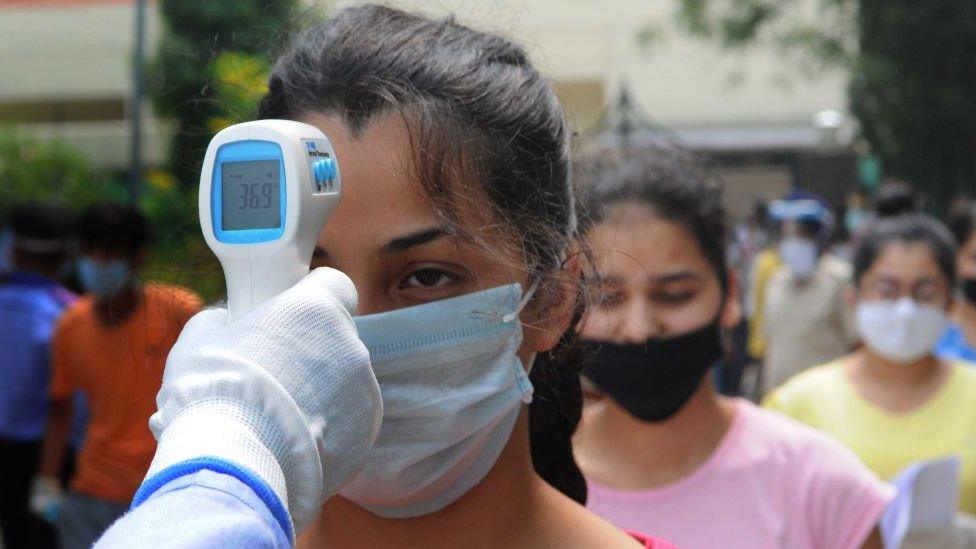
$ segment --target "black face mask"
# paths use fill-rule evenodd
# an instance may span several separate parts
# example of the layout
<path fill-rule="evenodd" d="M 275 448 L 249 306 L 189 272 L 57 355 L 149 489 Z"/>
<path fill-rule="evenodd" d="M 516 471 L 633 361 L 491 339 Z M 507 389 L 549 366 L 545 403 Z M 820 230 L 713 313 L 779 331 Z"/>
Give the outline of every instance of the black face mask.
<path fill-rule="evenodd" d="M 967 302 L 976 306 L 976 278 L 965 278 L 961 280 L 960 287 L 961 291 Z"/>
<path fill-rule="evenodd" d="M 583 374 L 631 415 L 645 422 L 662 422 L 673 416 L 686 404 L 698 388 L 704 375 L 723 355 L 720 324 L 717 320 L 697 330 L 666 339 L 651 338 L 640 344 L 620 344 L 603 341 L 584 341 L 588 359 Z"/>

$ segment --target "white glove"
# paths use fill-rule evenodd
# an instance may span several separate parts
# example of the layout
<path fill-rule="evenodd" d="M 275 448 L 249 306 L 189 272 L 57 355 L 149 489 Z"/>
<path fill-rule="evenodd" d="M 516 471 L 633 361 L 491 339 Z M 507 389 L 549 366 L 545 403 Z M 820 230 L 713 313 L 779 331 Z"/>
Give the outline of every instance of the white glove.
<path fill-rule="evenodd" d="M 382 416 L 380 391 L 370 365 L 368 351 L 358 337 L 351 315 L 358 299 L 352 282 L 339 271 L 321 267 L 310 273 L 295 286 L 231 323 L 226 309 L 210 309 L 197 314 L 188 322 L 168 358 L 161 389 L 157 396 L 158 411 L 150 418 L 150 427 L 159 442 L 147 479 L 172 465 L 202 457 L 214 457 L 243 466 L 263 478 L 289 510 L 297 534 L 306 528 L 319 512 L 321 505 L 364 467 L 366 455 L 378 433 Z"/>
<path fill-rule="evenodd" d="M 55 523 L 58 517 L 65 496 L 58 479 L 40 476 L 33 479 L 29 506 L 32 512 L 40 516 L 50 523 Z"/>

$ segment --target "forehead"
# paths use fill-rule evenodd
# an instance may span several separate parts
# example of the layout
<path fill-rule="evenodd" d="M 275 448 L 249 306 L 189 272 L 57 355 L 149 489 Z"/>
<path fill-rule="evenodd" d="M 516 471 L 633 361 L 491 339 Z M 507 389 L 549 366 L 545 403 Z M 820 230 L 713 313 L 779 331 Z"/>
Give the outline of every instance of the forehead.
<path fill-rule="evenodd" d="M 869 276 L 899 279 L 914 280 L 924 278 L 945 278 L 939 267 L 936 257 L 931 248 L 923 242 L 916 242 L 894 241 L 886 244 L 882 247 L 877 257 L 865 274 Z"/>
<path fill-rule="evenodd" d="M 612 274 L 628 279 L 647 276 L 657 277 L 681 270 L 697 271 L 709 268 L 707 260 L 692 235 L 678 223 L 659 217 L 648 208 L 637 204 L 626 204 L 612 207 L 605 220 L 595 225 L 589 232 L 589 243 L 599 270 L 604 274 Z"/>
<path fill-rule="evenodd" d="M 301 121 L 317 126 L 328 136 L 335 149 L 343 182 L 342 199 L 331 216 L 319 240 L 332 251 L 340 247 L 342 239 L 357 237 L 358 242 L 381 246 L 393 234 L 402 234 L 445 224 L 445 217 L 439 212 L 419 179 L 411 134 L 402 117 L 394 115 L 381 115 L 354 134 L 343 120 L 333 115 L 312 114 L 305 117 Z M 475 185 L 465 184 L 459 176 L 451 190 L 457 200 L 454 218 L 463 220 L 464 227 L 452 227 L 457 234 L 482 233 L 491 223 L 492 209 L 484 207 L 483 192 Z"/>

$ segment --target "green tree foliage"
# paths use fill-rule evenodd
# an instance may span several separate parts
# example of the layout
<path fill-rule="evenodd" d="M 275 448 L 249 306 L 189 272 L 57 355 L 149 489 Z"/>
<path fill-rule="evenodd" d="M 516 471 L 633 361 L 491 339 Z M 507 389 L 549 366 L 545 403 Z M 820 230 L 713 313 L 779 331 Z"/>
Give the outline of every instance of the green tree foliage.
<path fill-rule="evenodd" d="M 55 201 L 76 212 L 94 203 L 108 201 L 128 202 L 130 198 L 123 183 L 96 167 L 80 152 L 67 142 L 35 139 L 23 136 L 12 129 L 0 130 L 0 227 L 4 226 L 6 213 L 15 204 L 33 201 Z M 194 289 L 210 300 L 223 294 L 223 278 L 217 263 L 199 235 L 197 215 L 196 194 L 180 188 L 168 173 L 150 170 L 141 194 L 139 206 L 147 216 L 157 237 L 143 274 L 148 279 L 180 284 Z"/>
<path fill-rule="evenodd" d="M 786 60 L 812 77 L 825 67 L 840 66 L 850 72 L 849 107 L 860 123 L 861 134 L 881 157 L 886 174 L 913 182 L 919 190 L 929 196 L 934 207 L 942 209 L 952 197 L 961 193 L 971 194 L 976 184 L 976 68 L 976 2 L 965 0 L 679 0 L 679 16 L 691 34 L 714 41 L 726 48 L 773 47 L 784 54 Z"/>
<path fill-rule="evenodd" d="M 225 127 L 254 117 L 259 100 L 264 95 L 272 58 L 296 28 L 295 21 L 311 22 L 321 16 L 317 11 L 299 8 L 299 0 L 162 0 L 159 4 L 166 27 L 148 68 L 148 88 L 157 116 L 171 121 L 174 131 L 169 152 L 169 173 L 151 173 L 147 194 L 140 202 L 157 227 L 158 242 L 148 268 L 151 277 L 190 286 L 209 299 L 223 294 L 223 277 L 217 263 L 200 235 L 196 191 L 204 153 L 213 135 Z"/>
<path fill-rule="evenodd" d="M 116 199 L 121 200 L 126 197 L 124 187 L 112 181 L 92 165 L 86 157 L 64 142 L 34 139 L 22 136 L 12 129 L 0 130 L 0 215 L 15 203 L 40 200 L 57 200 L 70 207 L 82 207 L 97 201 Z"/>
<path fill-rule="evenodd" d="M 199 170 L 206 147 L 215 132 L 224 126 L 250 118 L 264 89 L 271 58 L 292 31 L 299 12 L 297 0 L 163 0 L 160 5 L 166 29 L 154 58 L 149 65 L 148 87 L 158 116 L 173 120 L 175 132 L 170 148 L 170 169 L 182 186 L 194 186 L 199 177 Z M 303 13 L 303 17 L 312 17 L 315 13 Z"/>

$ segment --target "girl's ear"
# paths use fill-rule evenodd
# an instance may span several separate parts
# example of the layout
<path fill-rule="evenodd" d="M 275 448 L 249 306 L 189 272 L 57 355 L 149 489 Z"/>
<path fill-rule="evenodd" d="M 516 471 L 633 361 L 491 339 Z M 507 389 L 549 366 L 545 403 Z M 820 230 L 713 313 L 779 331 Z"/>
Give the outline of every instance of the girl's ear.
<path fill-rule="evenodd" d="M 581 276 L 582 268 L 579 256 L 574 254 L 565 261 L 557 279 L 552 284 L 547 296 L 543 296 L 544 303 L 541 299 L 538 307 L 532 308 L 523 317 L 526 341 L 530 344 L 533 352 L 540 353 L 552 350 L 569 328 L 580 296 L 582 280 Z"/>
<path fill-rule="evenodd" d="M 741 302 L 739 296 L 739 282 L 737 274 L 730 269 L 728 276 L 728 281 L 725 301 L 719 321 L 722 327 L 728 329 L 733 329 L 740 323 L 743 315 Z"/>

